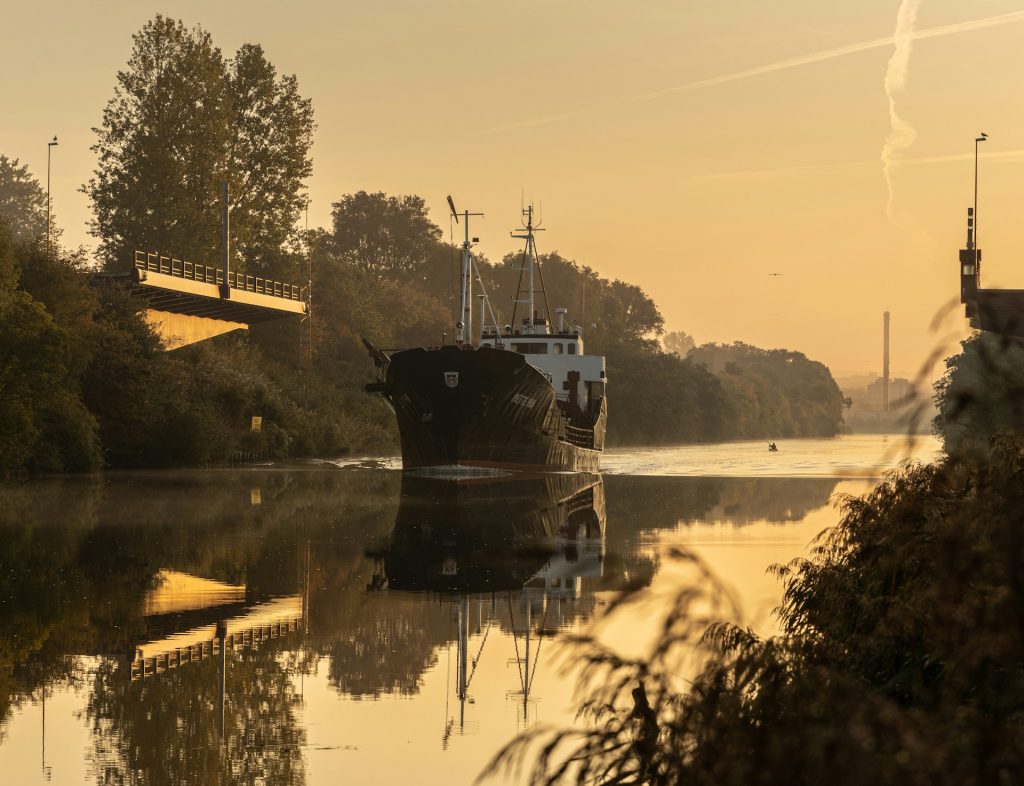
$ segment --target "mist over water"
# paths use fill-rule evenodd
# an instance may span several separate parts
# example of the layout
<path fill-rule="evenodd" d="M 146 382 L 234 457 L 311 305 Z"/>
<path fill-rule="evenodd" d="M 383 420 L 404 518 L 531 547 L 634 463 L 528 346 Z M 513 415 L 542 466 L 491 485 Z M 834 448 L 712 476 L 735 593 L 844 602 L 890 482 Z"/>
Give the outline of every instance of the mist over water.
<path fill-rule="evenodd" d="M 779 443 L 779 453 L 769 455 L 762 442 L 611 452 L 604 478 L 572 475 L 455 482 L 409 478 L 385 465 L 192 472 L 114 474 L 102 479 L 41 480 L 0 489 L 0 616 L 5 634 L 0 650 L 0 771 L 9 783 L 336 783 L 340 772 L 351 783 L 470 783 L 497 749 L 519 732 L 538 723 L 571 723 L 575 710 L 573 658 L 565 636 L 585 629 L 618 589 L 639 582 L 663 590 L 687 579 L 668 555 L 680 546 L 700 556 L 737 599 L 741 621 L 770 633 L 780 589 L 764 568 L 802 554 L 819 531 L 835 522 L 832 494 L 869 489 L 871 476 L 912 454 L 927 459 L 938 447 L 927 440 L 908 453 L 902 437 L 873 437 Z M 624 643 L 640 640 L 652 619 L 628 618 L 615 628 Z"/>

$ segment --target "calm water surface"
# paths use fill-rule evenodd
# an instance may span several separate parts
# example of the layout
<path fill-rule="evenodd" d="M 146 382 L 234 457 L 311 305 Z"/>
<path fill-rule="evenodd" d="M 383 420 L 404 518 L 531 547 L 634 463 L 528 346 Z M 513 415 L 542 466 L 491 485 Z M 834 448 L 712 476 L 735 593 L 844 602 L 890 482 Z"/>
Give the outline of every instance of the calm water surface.
<path fill-rule="evenodd" d="M 476 479 L 459 483 L 402 476 L 392 462 L 353 462 L 235 471 L 119 474 L 99 480 L 44 480 L 0 489 L 0 783 L 220 784 L 469 784 L 503 743 L 538 723 L 571 724 L 575 710 L 573 658 L 565 633 L 582 632 L 619 588 L 638 581 L 668 592 L 687 579 L 667 555 L 677 546 L 696 552 L 737 600 L 739 620 L 771 634 L 780 590 L 765 568 L 805 553 L 812 538 L 835 522 L 832 495 L 863 492 L 880 472 L 911 455 L 928 461 L 938 453 L 934 440 L 910 446 L 902 437 L 856 436 L 834 440 L 779 442 L 780 453 L 768 454 L 762 442 L 608 453 L 603 477 L 557 475 L 528 479 Z M 636 617 L 615 628 L 625 646 L 650 635 L 651 619 Z"/>

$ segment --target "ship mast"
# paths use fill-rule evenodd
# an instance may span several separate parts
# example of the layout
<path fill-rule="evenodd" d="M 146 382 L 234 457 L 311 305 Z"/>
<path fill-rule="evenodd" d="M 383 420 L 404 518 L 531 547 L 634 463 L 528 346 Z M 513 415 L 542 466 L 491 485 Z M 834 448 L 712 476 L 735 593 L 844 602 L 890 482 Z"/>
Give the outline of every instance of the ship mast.
<path fill-rule="evenodd" d="M 523 256 L 523 263 L 519 270 L 520 274 L 516 297 L 513 302 L 513 313 L 512 326 L 516 328 L 516 314 L 519 304 L 526 305 L 528 309 L 528 318 L 521 330 L 522 334 L 548 333 L 551 320 L 542 273 L 540 268 L 534 233 L 541 230 L 539 223 L 535 226 L 533 222 L 533 206 L 532 204 L 522 210 L 522 214 L 526 219 L 524 226 L 526 234 L 518 234 L 510 233 L 512 238 L 526 240 Z M 540 292 L 544 299 L 545 319 L 539 321 L 536 309 L 535 271 L 540 280 Z M 523 273 L 527 275 L 526 290 L 523 289 Z M 537 324 L 542 324 L 542 330 L 537 330 Z M 521 297 L 525 292 L 526 298 Z"/>
<path fill-rule="evenodd" d="M 471 250 L 472 246 L 469 228 L 469 217 L 484 217 L 483 213 L 471 212 L 467 210 L 462 213 L 464 229 L 464 241 L 462 245 L 461 262 L 461 280 L 460 284 L 461 296 L 460 320 L 456 325 L 455 343 L 460 346 L 471 341 L 472 331 L 472 273 L 473 265 L 471 257 Z M 459 223 L 459 213 L 456 211 L 452 197 L 448 195 L 447 200 L 456 223 Z M 472 238 L 472 242 L 476 242 L 477 238 Z"/>

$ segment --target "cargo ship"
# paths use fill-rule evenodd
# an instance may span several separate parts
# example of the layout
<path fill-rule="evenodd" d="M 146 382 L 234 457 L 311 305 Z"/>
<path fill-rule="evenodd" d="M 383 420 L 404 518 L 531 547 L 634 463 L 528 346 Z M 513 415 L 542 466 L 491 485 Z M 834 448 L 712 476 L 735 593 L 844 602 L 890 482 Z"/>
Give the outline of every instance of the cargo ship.
<path fill-rule="evenodd" d="M 605 357 L 585 354 L 583 328 L 569 322 L 566 309 L 558 308 L 552 321 L 537 250 L 533 206 L 523 208 L 523 226 L 511 236 L 524 241 L 511 321 L 500 330 L 473 256 L 469 219 L 482 214 L 457 213 L 449 196 L 453 216 L 463 224 L 460 312 L 453 343 L 383 351 L 366 342 L 377 369 L 377 381 L 366 386 L 367 391 L 380 395 L 396 414 L 404 470 L 488 470 L 597 472 L 604 447 L 607 418 Z M 473 327 L 473 281 L 478 285 L 479 319 L 476 332 Z"/>

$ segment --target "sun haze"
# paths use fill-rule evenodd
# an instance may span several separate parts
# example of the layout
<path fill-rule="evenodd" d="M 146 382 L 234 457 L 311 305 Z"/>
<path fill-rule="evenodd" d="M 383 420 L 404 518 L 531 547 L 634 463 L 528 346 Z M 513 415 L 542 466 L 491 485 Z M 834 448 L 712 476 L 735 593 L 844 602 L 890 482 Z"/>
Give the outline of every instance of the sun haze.
<path fill-rule="evenodd" d="M 973 139 L 982 129 L 991 135 L 981 158 L 979 244 L 986 254 L 986 285 L 1022 286 L 1024 275 L 1011 262 L 1024 241 L 1014 223 L 1024 152 L 1024 110 L 1009 100 L 1024 64 L 1024 8 L 1002 2 L 891 1 L 848 4 L 730 2 L 523 2 L 512 4 L 404 0 L 386 3 L 165 3 L 19 4 L 7 10 L 7 29 L 40 32 L 10 37 L 0 55 L 2 103 L 7 107 L 0 148 L 46 178 L 46 142 L 57 133 L 52 180 L 54 208 L 68 244 L 90 245 L 88 200 L 78 190 L 94 169 L 93 132 L 131 48 L 131 35 L 158 12 L 207 28 L 226 54 L 246 42 L 259 42 L 282 73 L 295 73 L 317 116 L 309 223 L 327 226 L 333 200 L 359 189 L 421 195 L 448 234 L 446 195 L 487 216 L 478 226 L 482 251 L 493 260 L 510 250 L 522 195 L 543 207 L 546 230 L 540 251 L 556 250 L 607 275 L 637 283 L 654 296 L 671 330 L 685 330 L 699 341 L 734 341 L 799 350 L 842 373 L 880 370 L 882 311 L 893 313 L 893 373 L 912 374 L 934 345 L 964 331 L 958 308 L 940 332 L 929 328 L 935 314 L 957 295 L 956 250 L 963 244 L 965 208 L 973 198 Z"/>

